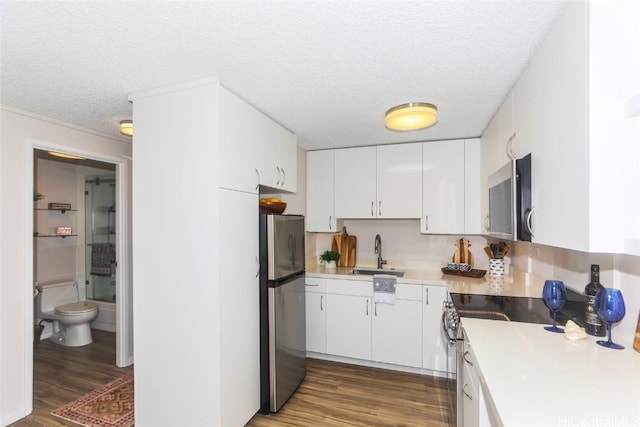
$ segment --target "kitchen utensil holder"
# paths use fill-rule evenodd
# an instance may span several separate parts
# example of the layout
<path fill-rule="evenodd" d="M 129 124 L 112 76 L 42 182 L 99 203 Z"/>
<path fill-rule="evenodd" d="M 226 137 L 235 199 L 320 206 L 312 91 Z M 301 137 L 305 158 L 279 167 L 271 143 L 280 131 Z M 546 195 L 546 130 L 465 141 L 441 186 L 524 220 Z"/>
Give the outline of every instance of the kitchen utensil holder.
<path fill-rule="evenodd" d="M 504 277 L 505 271 L 504 259 L 490 259 L 489 262 L 489 274 L 490 276 L 499 277 Z"/>

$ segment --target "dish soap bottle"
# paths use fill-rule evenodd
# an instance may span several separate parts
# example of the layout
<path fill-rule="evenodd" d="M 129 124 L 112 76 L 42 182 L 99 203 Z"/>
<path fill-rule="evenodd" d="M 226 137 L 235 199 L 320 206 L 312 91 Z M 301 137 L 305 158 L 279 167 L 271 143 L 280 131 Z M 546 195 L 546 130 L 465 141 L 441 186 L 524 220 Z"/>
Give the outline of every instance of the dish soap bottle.
<path fill-rule="evenodd" d="M 586 324 L 585 328 L 585 332 L 590 335 L 597 336 L 605 336 L 606 330 L 604 323 L 597 315 L 595 307 L 595 297 L 599 289 L 605 288 L 600 283 L 600 272 L 599 265 L 592 263 L 591 268 L 590 282 L 585 286 L 584 295 L 585 299 L 584 304 L 584 315 Z"/>

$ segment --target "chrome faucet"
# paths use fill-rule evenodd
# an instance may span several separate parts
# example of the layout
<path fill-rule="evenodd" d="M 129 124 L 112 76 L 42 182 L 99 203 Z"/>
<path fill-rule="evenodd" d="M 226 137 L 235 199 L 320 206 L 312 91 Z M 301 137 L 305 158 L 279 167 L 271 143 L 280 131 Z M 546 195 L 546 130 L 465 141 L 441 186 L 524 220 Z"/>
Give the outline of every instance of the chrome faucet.
<path fill-rule="evenodd" d="M 382 259 L 382 247 L 381 238 L 379 234 L 378 233 L 375 237 L 375 244 L 374 248 L 375 252 L 378 256 L 377 261 L 377 267 L 378 269 L 382 269 L 383 264 L 387 264 L 387 261 Z"/>

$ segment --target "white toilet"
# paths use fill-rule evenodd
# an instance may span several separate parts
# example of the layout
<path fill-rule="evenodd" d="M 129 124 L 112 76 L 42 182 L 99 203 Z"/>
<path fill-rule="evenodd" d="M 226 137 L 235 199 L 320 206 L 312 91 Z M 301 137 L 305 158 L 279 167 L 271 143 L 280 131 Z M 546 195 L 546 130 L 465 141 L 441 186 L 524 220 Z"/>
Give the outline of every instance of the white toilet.
<path fill-rule="evenodd" d="M 92 343 L 90 323 L 98 317 L 98 305 L 92 302 L 79 300 L 79 290 L 76 282 L 55 282 L 57 283 L 38 284 L 37 288 L 39 292 L 36 296 L 35 305 L 35 317 L 40 319 L 53 320 L 53 334 L 48 340 L 64 346 L 75 347 L 82 346 Z"/>

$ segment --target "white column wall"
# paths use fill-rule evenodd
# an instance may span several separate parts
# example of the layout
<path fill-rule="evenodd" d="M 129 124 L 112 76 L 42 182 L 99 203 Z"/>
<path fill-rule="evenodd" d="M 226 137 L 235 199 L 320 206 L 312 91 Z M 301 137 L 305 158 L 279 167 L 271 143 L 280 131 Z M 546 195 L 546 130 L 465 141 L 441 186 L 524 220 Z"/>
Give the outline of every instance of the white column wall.
<path fill-rule="evenodd" d="M 144 426 L 220 426 L 221 409 L 220 336 L 220 297 L 218 244 L 219 240 L 218 223 L 218 111 L 219 87 L 216 80 L 210 79 L 133 96 L 135 132 L 133 146 L 135 166 L 133 173 L 133 210 L 134 306 L 136 424 Z"/>

